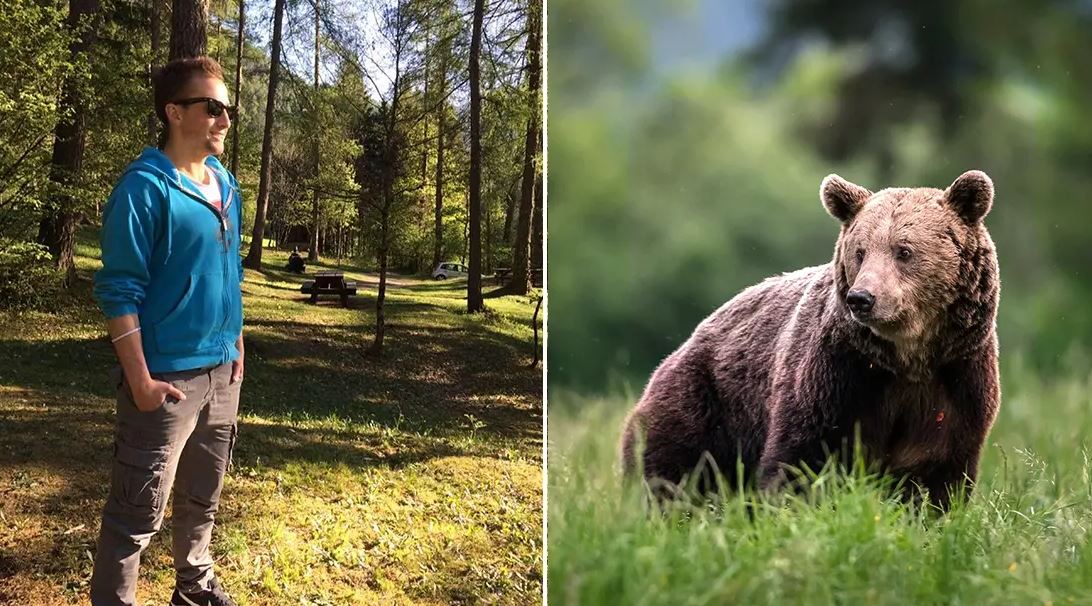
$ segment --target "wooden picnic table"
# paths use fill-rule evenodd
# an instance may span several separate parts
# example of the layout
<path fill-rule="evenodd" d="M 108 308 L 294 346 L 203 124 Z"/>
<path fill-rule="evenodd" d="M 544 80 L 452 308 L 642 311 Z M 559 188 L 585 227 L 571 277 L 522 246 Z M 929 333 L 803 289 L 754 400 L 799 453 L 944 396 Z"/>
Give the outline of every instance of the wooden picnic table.
<path fill-rule="evenodd" d="M 502 286 L 511 279 L 512 268 L 495 268 L 494 273 L 494 278 L 497 285 Z M 542 268 L 533 267 L 528 269 L 529 277 L 533 286 L 542 287 Z"/>
<path fill-rule="evenodd" d="M 348 307 L 348 297 L 357 294 L 356 282 L 345 280 L 343 272 L 333 271 L 324 271 L 315 274 L 315 279 L 304 282 L 300 289 L 302 293 L 311 295 L 309 302 L 316 305 L 319 294 L 336 294 L 340 296 L 343 307 Z"/>

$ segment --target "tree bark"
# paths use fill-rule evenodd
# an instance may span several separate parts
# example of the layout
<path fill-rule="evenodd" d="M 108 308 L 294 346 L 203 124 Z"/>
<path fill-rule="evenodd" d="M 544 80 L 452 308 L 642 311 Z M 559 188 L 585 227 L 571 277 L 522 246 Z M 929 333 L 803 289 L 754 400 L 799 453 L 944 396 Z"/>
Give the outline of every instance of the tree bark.
<path fill-rule="evenodd" d="M 480 57 L 484 8 L 484 0 L 475 0 L 474 4 L 472 36 L 469 67 L 470 77 L 470 160 L 468 217 L 469 225 L 469 269 L 467 299 L 467 307 L 469 314 L 484 311 L 484 305 L 481 288 L 481 182 L 482 154 L 480 137 L 481 117 L 480 73 Z"/>
<path fill-rule="evenodd" d="M 377 292 L 376 315 L 376 331 L 370 352 L 379 355 L 382 351 L 385 333 L 385 321 L 384 304 L 386 289 L 386 284 L 388 257 L 388 234 L 389 214 L 385 208 L 381 215 L 381 241 L 378 256 L 380 278 Z"/>
<path fill-rule="evenodd" d="M 201 56 L 207 54 L 207 31 L 209 0 L 172 0 L 172 21 L 169 60 L 181 58 Z"/>
<path fill-rule="evenodd" d="M 314 0 L 315 4 L 314 33 L 314 68 L 313 79 L 314 101 L 313 105 L 314 117 L 313 147 L 312 151 L 314 159 L 314 184 L 312 204 L 312 219 L 308 260 L 313 262 L 319 260 L 319 233 L 320 211 L 319 179 L 320 175 L 319 140 L 320 134 L 318 130 L 320 116 L 319 109 L 319 88 L 320 0 Z"/>
<path fill-rule="evenodd" d="M 237 106 L 240 102 L 242 75 L 242 65 L 245 34 L 245 0 L 237 0 L 239 7 L 236 46 L 236 58 L 233 102 Z M 231 169 L 233 175 L 238 176 L 239 144 L 241 121 L 241 113 L 237 112 L 235 122 L 233 126 Z"/>
<path fill-rule="evenodd" d="M 274 29 L 272 43 L 269 81 L 261 157 L 259 189 L 252 238 L 248 254 L 244 262 L 245 266 L 254 269 L 260 269 L 263 247 L 263 241 L 266 215 L 269 199 L 269 193 L 272 174 L 272 146 L 276 93 L 279 79 L 282 27 L 285 0 L 276 0 L 274 11 Z"/>
<path fill-rule="evenodd" d="M 544 268 L 543 259 L 543 207 L 544 195 L 543 172 L 539 171 L 536 181 L 533 223 L 532 229 L 531 248 L 531 266 L 540 269 Z M 541 152 L 541 137 L 540 139 L 540 154 Z"/>
<path fill-rule="evenodd" d="M 515 191 L 516 182 L 515 181 L 506 189 L 505 196 L 506 201 L 505 220 L 503 226 L 502 235 L 503 241 L 507 244 L 512 243 L 512 227 L 517 207 L 518 196 Z M 522 159 L 520 165 L 522 179 Z"/>
<path fill-rule="evenodd" d="M 434 247 L 433 262 L 430 271 L 435 269 L 442 261 L 443 237 L 443 224 L 442 220 L 443 202 L 444 156 L 444 147 L 446 108 L 446 104 L 441 101 L 438 105 L 437 130 L 437 152 L 435 172 L 435 201 L 434 224 Z M 438 98 L 443 98 L 446 82 L 446 57 L 441 61 L 440 78 L 440 89 L 438 93 Z"/>
<path fill-rule="evenodd" d="M 428 105 L 429 99 L 428 59 L 430 52 L 431 38 L 429 29 L 429 23 L 426 23 L 425 44 L 423 66 L 424 75 L 423 94 L 422 98 L 424 104 Z M 427 181 L 427 145 L 421 145 L 420 168 L 420 172 L 422 185 Z M 427 142 L 429 130 L 428 115 L 426 112 L 422 117 L 423 123 L 423 140 Z"/>
<path fill-rule="evenodd" d="M 163 0 L 149 0 L 148 5 L 150 16 L 149 26 L 150 34 L 150 60 L 148 69 L 149 81 L 149 91 L 152 91 L 152 77 L 159 68 L 159 58 L 161 54 L 161 5 Z M 159 121 L 153 106 L 147 117 L 148 140 L 150 146 L 157 146 Z"/>
<path fill-rule="evenodd" d="M 396 50 L 395 48 L 391 103 L 385 127 L 383 168 L 381 174 L 382 187 L 381 230 L 380 244 L 378 258 L 380 274 L 376 302 L 376 332 L 370 352 L 376 355 L 381 355 L 385 333 L 385 315 L 384 311 L 388 264 L 390 215 L 394 201 L 394 183 L 401 158 L 401 147 L 397 137 L 397 120 L 402 83 L 401 79 L 402 55 L 404 49 L 405 21 L 407 17 L 400 2 L 397 11 L 395 29 Z"/>
<path fill-rule="evenodd" d="M 228 0 L 223 0 L 222 3 L 223 11 L 221 15 L 217 15 L 216 22 L 216 54 L 215 59 L 218 64 L 222 64 L 222 58 L 223 46 L 220 42 L 222 35 L 223 18 L 222 15 L 226 13 Z"/>
<path fill-rule="evenodd" d="M 76 75 L 71 75 L 63 84 L 60 108 L 69 108 L 70 112 L 63 113 L 55 128 L 51 162 L 50 179 L 54 185 L 50 206 L 40 223 L 37 241 L 48 247 L 55 267 L 62 273 L 65 286 L 70 286 L 76 277 L 73 257 L 76 223 L 79 216 L 77 199 L 73 195 L 72 188 L 78 185 L 81 177 L 86 138 L 86 103 Z M 78 62 L 96 40 L 95 27 L 86 22 L 99 11 L 99 0 L 70 0 L 67 26 L 74 37 L 68 49 L 73 62 Z"/>
<path fill-rule="evenodd" d="M 536 174 L 535 158 L 537 149 L 539 121 L 539 98 L 541 60 L 540 56 L 541 38 L 540 16 L 538 4 L 533 1 L 529 4 L 527 53 L 528 59 L 528 89 L 529 109 L 525 140 L 524 160 L 521 187 L 521 196 L 513 258 L 512 278 L 507 291 L 512 294 L 525 295 L 530 287 L 530 275 L 528 269 L 531 224 L 532 220 Z"/>
<path fill-rule="evenodd" d="M 484 259 L 483 268 L 485 274 L 491 274 L 493 270 L 493 240 L 492 213 L 488 207 L 483 209 L 484 229 Z"/>
<path fill-rule="evenodd" d="M 396 58 L 395 69 L 394 91 L 386 128 L 384 162 L 382 173 L 382 206 L 380 212 L 380 245 L 378 253 L 379 273 L 379 282 L 376 301 L 376 330 L 371 350 L 373 354 L 381 354 L 385 332 L 385 317 L 384 313 L 388 260 L 390 210 L 393 203 L 393 188 L 394 174 L 398 160 L 395 145 L 395 120 L 398 101 L 399 72 L 398 58 Z"/>

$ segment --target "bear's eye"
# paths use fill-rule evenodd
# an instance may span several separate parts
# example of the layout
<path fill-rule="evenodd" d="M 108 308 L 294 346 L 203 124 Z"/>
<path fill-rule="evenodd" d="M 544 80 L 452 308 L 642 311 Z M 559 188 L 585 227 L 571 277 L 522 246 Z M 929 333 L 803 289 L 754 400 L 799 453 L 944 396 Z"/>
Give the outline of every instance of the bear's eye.
<path fill-rule="evenodd" d="M 910 259 L 912 255 L 912 251 L 908 248 L 904 246 L 898 247 L 896 255 L 898 259 L 902 261 L 906 261 Z"/>
<path fill-rule="evenodd" d="M 864 257 L 865 253 L 863 249 L 857 249 L 856 253 L 855 254 L 856 261 L 859 263 L 863 262 Z"/>

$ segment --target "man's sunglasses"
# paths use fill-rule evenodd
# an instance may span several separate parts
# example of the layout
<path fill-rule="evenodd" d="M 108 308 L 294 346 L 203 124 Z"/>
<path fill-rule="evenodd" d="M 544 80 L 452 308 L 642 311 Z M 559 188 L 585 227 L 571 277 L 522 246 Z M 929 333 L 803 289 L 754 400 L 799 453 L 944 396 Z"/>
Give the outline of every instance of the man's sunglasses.
<path fill-rule="evenodd" d="M 173 101 L 171 103 L 184 106 L 202 102 L 206 103 L 206 109 L 207 113 L 210 117 L 217 118 L 226 110 L 232 122 L 236 119 L 238 110 L 237 106 L 229 106 L 224 104 L 216 99 L 207 97 L 196 97 L 194 98 L 189 98 Z"/>

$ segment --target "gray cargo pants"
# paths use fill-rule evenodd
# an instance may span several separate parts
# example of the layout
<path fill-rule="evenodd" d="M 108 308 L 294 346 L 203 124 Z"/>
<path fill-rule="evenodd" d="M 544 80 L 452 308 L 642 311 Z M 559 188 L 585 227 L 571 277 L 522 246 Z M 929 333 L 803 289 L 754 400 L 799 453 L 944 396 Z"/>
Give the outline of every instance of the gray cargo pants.
<path fill-rule="evenodd" d="M 172 484 L 174 488 L 172 535 L 177 588 L 188 593 L 205 589 L 213 575 L 209 546 L 221 489 L 237 430 L 237 415 L 241 382 L 230 384 L 231 362 L 211 368 L 152 375 L 155 379 L 169 382 L 187 395 L 184 401 L 167 400 L 160 408 L 149 412 L 138 411 L 119 367 L 114 369 L 112 385 L 117 386 L 117 424 L 111 485 L 103 515 L 90 592 L 92 606 L 134 606 L 140 555 L 161 526 Z"/>

